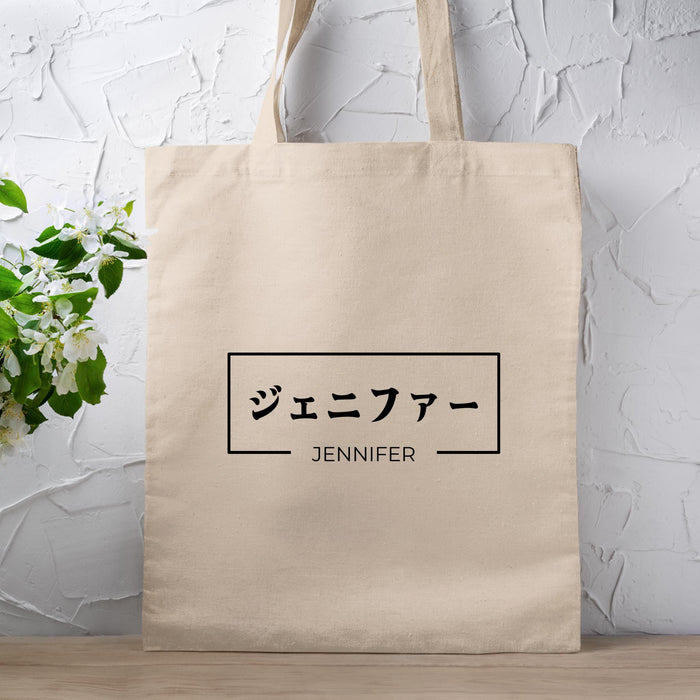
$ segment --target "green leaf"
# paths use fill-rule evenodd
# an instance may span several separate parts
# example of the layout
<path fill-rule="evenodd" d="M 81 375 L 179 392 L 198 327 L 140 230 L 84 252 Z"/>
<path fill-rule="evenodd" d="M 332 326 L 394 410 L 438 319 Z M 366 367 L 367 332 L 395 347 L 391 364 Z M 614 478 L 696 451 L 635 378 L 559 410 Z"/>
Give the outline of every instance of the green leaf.
<path fill-rule="evenodd" d="M 146 251 L 132 243 L 128 242 L 124 239 L 108 233 L 104 233 L 103 238 L 105 243 L 112 243 L 116 250 L 122 251 L 127 253 L 127 259 L 143 259 L 147 258 Z"/>
<path fill-rule="evenodd" d="M 52 374 L 45 372 L 40 365 L 41 377 L 41 384 L 38 390 L 31 394 L 31 398 L 28 398 L 24 405 L 33 408 L 37 408 L 44 404 L 48 399 L 50 394 L 53 390 L 52 378 Z"/>
<path fill-rule="evenodd" d="M 136 200 L 132 200 L 128 202 L 127 202 L 125 206 L 123 208 L 127 215 L 128 216 L 130 217 L 132 213 L 134 202 Z"/>
<path fill-rule="evenodd" d="M 84 259 L 86 252 L 82 246 L 79 243 L 72 252 L 66 256 L 60 259 L 55 267 L 56 271 L 64 273 L 76 267 Z"/>
<path fill-rule="evenodd" d="M 41 245 L 32 247 L 30 250 L 38 255 L 57 261 L 56 268 L 58 271 L 65 272 L 72 269 L 82 261 L 86 255 L 86 251 L 76 238 L 64 240 L 54 237 Z"/>
<path fill-rule="evenodd" d="M 121 283 L 123 275 L 123 263 L 121 259 L 112 257 L 104 260 L 99 269 L 98 278 L 104 288 L 106 297 L 109 298 L 119 287 Z"/>
<path fill-rule="evenodd" d="M 9 303 L 20 312 L 31 315 L 41 313 L 44 307 L 42 303 L 34 301 L 34 297 L 38 294 L 23 293 L 12 297 L 9 299 Z"/>
<path fill-rule="evenodd" d="M 32 267 L 28 265 L 21 265 L 19 269 L 20 274 L 24 275 L 28 273 L 32 270 Z"/>
<path fill-rule="evenodd" d="M 18 403 L 24 404 L 29 396 L 40 388 L 42 383 L 41 376 L 39 354 L 30 355 L 26 354 L 24 347 L 19 343 L 13 345 L 13 350 L 19 362 L 21 370 L 20 375 L 9 378 L 12 388 L 12 392 L 15 399 Z"/>
<path fill-rule="evenodd" d="M 64 241 L 57 238 L 54 238 L 39 246 L 33 246 L 30 250 L 40 256 L 51 259 L 60 260 L 65 259 L 75 251 L 76 247 L 83 248 L 75 237 Z"/>
<path fill-rule="evenodd" d="M 96 359 L 78 362 L 75 377 L 81 399 L 91 404 L 96 404 L 100 402 L 101 396 L 105 394 L 106 386 L 103 379 L 103 375 L 106 364 L 106 359 L 101 349 L 98 347 Z"/>
<path fill-rule="evenodd" d="M 4 300 L 14 295 L 18 290 L 22 284 L 21 280 L 19 280 L 11 270 L 3 266 L 0 266 L 0 300 Z"/>
<path fill-rule="evenodd" d="M 0 309 L 0 343 L 4 343 L 14 338 L 19 337 L 18 326 L 17 322 L 8 314 L 2 309 Z"/>
<path fill-rule="evenodd" d="M 55 295 L 48 297 L 54 302 L 60 299 L 66 299 L 71 302 L 72 307 L 72 311 L 81 316 L 85 314 L 90 310 L 98 292 L 98 287 L 92 287 L 88 289 L 80 292 L 72 292 Z"/>
<path fill-rule="evenodd" d="M 80 396 L 77 392 L 71 392 L 64 395 L 58 395 L 55 391 L 49 396 L 48 400 L 49 406 L 58 414 L 64 416 L 73 417 L 82 404 L 82 400 Z"/>
<path fill-rule="evenodd" d="M 11 207 L 20 209 L 22 212 L 27 213 L 27 203 L 25 195 L 21 188 L 14 182 L 8 179 L 0 179 L 0 203 Z"/>
<path fill-rule="evenodd" d="M 83 280 L 87 282 L 95 282 L 89 273 L 68 273 L 64 276 L 69 280 L 74 280 L 79 279 Z"/>
<path fill-rule="evenodd" d="M 24 406 L 23 409 L 25 420 L 30 427 L 29 434 L 33 433 L 36 428 L 42 423 L 46 421 L 47 417 L 43 415 L 39 408 Z"/>
<path fill-rule="evenodd" d="M 52 226 L 47 227 L 36 239 L 38 242 L 42 242 L 52 238 L 60 233 L 60 230 Z"/>

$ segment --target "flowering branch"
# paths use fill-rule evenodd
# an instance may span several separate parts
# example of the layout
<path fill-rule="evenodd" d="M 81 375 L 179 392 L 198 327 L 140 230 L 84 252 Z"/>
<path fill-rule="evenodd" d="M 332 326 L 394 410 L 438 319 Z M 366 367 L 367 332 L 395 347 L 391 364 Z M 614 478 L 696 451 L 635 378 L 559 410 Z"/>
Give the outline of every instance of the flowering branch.
<path fill-rule="evenodd" d="M 85 208 L 78 212 L 49 205 L 53 221 L 36 239 L 36 245 L 27 250 L 20 246 L 20 259 L 16 262 L 0 258 L 0 452 L 23 442 L 24 436 L 33 432 L 47 417 L 44 413 L 47 405 L 57 414 L 73 417 L 83 403 L 98 404 L 105 393 L 104 372 L 106 360 L 100 345 L 107 340 L 89 314 L 101 287 L 107 299 L 116 292 L 122 281 L 124 260 L 145 259 L 146 255 L 135 233 L 129 230 L 133 201 L 123 204 L 99 202 L 95 208 Z M 12 180 L 0 178 L 0 203 L 27 212 L 26 198 L 21 188 Z"/>

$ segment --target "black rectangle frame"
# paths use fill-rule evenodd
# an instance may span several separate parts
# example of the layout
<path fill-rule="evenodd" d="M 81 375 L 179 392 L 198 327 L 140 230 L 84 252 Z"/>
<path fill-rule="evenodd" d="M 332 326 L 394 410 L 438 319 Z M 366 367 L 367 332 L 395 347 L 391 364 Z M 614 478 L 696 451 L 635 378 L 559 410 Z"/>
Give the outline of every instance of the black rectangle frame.
<path fill-rule="evenodd" d="M 227 454 L 244 454 L 248 455 L 261 454 L 291 454 L 291 450 L 232 450 L 231 439 L 231 356 L 238 356 L 495 356 L 497 361 L 497 449 L 488 451 L 448 450 L 436 450 L 436 454 L 457 454 L 482 455 L 501 454 L 501 352 L 495 352 L 227 352 Z"/>

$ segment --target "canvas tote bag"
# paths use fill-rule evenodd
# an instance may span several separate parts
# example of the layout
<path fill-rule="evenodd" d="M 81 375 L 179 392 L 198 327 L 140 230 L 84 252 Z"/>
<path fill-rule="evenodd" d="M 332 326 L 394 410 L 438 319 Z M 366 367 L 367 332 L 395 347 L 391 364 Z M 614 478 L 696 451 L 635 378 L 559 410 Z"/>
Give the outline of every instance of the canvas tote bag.
<path fill-rule="evenodd" d="M 328 652 L 567 652 L 579 649 L 579 567 L 575 465 L 575 387 L 580 266 L 580 204 L 575 147 L 568 145 L 464 142 L 447 0 L 418 1 L 417 10 L 431 139 L 428 143 L 284 143 L 279 114 L 279 87 L 287 62 L 309 18 L 314 2 L 281 0 L 278 70 L 269 90 L 257 134 L 251 145 L 165 146 L 146 151 L 147 223 L 156 229 L 149 255 L 147 394 L 147 449 L 143 648 Z"/>

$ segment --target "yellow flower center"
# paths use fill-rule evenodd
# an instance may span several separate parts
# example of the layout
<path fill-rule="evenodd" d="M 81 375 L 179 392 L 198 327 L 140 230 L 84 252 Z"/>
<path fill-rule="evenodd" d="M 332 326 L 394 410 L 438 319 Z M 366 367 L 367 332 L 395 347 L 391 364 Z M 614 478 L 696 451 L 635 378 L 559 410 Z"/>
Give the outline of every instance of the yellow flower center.
<path fill-rule="evenodd" d="M 73 343 L 77 346 L 81 347 L 90 342 L 84 330 L 80 330 L 75 333 L 72 337 Z"/>

